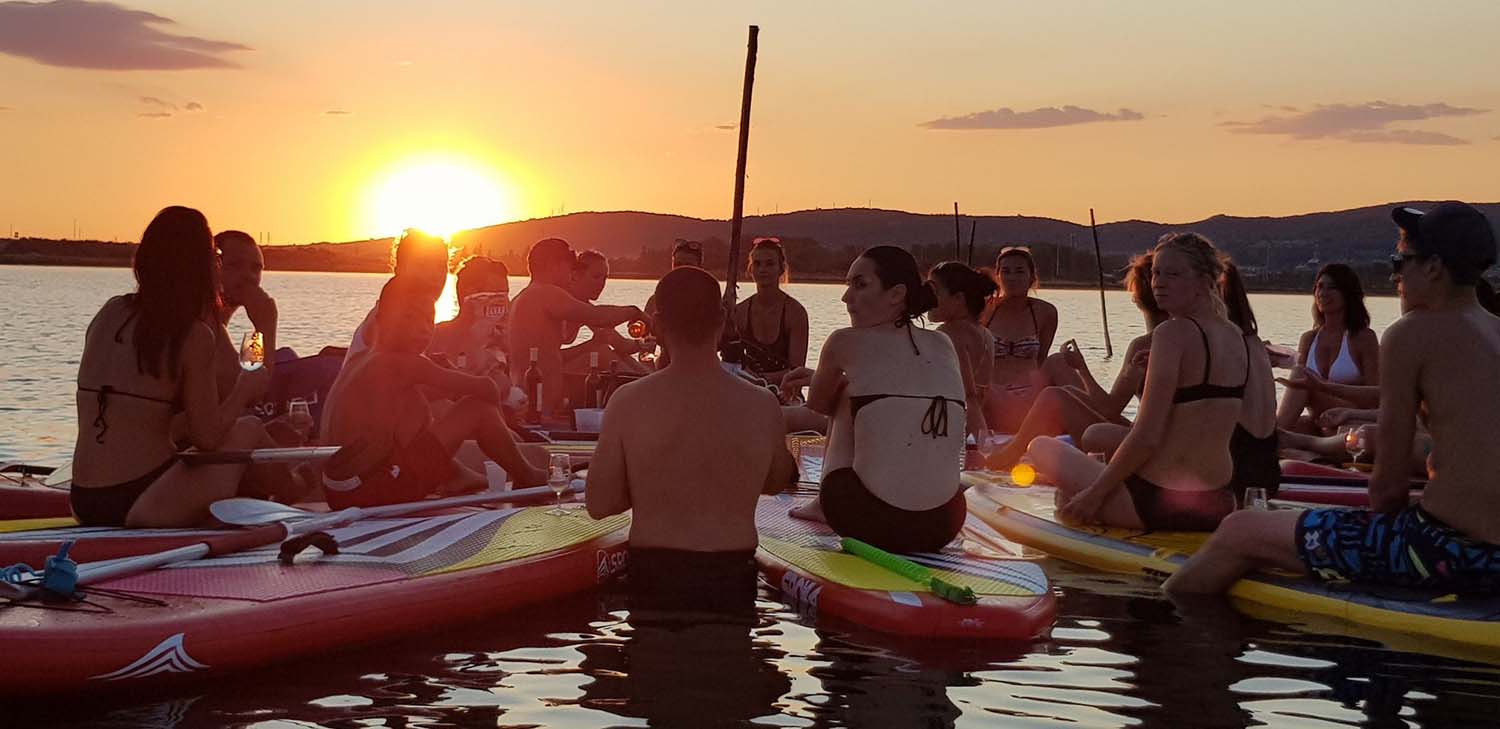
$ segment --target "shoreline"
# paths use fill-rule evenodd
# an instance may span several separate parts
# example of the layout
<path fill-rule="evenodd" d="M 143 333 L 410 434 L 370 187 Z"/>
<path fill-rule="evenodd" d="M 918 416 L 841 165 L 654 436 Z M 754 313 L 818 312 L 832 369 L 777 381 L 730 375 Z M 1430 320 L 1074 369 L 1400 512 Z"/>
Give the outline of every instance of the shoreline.
<path fill-rule="evenodd" d="M 0 266 L 17 266 L 101 268 L 130 268 L 130 261 L 89 257 L 36 256 L 17 260 L 0 260 Z M 389 274 L 389 268 L 365 267 L 268 267 L 266 272 L 348 273 Z M 1297 282 L 1289 282 L 1285 284 L 1247 281 L 1247 293 L 1290 294 L 1311 294 L 1310 288 Z M 1098 290 L 1098 282 L 1068 280 L 1044 281 L 1040 290 Z M 811 273 L 796 276 L 792 283 L 842 284 L 844 279 L 840 275 Z M 659 275 L 628 271 L 610 271 L 610 279 L 648 281 L 659 280 Z M 1367 287 L 1366 294 L 1376 296 L 1395 296 L 1394 287 Z M 1120 284 L 1106 282 L 1105 291 L 1124 291 Z M 742 289 L 749 283 L 744 278 L 738 281 Z M 722 282 L 723 278 L 714 274 Z"/>

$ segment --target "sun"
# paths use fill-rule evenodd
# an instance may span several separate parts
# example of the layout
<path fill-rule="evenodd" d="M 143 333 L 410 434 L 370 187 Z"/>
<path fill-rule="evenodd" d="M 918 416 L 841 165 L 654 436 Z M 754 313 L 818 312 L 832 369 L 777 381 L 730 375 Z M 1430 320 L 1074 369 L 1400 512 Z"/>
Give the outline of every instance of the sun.
<path fill-rule="evenodd" d="M 375 183 L 369 200 L 372 223 L 378 236 L 392 236 L 407 228 L 417 228 L 446 238 L 462 230 L 515 220 L 514 202 L 505 186 L 495 179 L 493 172 L 467 160 L 443 158 L 425 158 L 401 163 Z"/>

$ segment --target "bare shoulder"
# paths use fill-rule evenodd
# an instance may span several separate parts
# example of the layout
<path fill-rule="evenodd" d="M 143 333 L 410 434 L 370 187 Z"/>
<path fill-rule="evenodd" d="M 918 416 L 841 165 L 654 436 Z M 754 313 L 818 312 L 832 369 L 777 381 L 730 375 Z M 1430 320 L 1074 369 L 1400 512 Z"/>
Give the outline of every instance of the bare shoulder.
<path fill-rule="evenodd" d="M 1299 339 L 1299 349 L 1305 349 L 1310 347 L 1313 340 L 1317 336 L 1318 329 L 1314 328 L 1304 332 Z"/>
<path fill-rule="evenodd" d="M 1040 318 L 1047 318 L 1053 321 L 1057 320 L 1059 315 L 1056 306 L 1049 302 L 1043 299 L 1032 297 L 1031 301 Z"/>
<path fill-rule="evenodd" d="M 205 322 L 197 321 L 191 325 L 183 341 L 184 351 L 190 353 L 206 352 L 211 356 L 218 339 L 218 335 L 214 328 Z"/>
<path fill-rule="evenodd" d="M 1180 347 L 1196 336 L 1197 328 L 1186 319 L 1170 319 L 1156 327 L 1151 333 L 1151 345 L 1154 350 L 1159 345 L 1166 347 Z"/>
<path fill-rule="evenodd" d="M 1356 346 L 1375 348 L 1379 346 L 1379 338 L 1372 328 L 1367 327 L 1352 335 L 1351 342 Z"/>

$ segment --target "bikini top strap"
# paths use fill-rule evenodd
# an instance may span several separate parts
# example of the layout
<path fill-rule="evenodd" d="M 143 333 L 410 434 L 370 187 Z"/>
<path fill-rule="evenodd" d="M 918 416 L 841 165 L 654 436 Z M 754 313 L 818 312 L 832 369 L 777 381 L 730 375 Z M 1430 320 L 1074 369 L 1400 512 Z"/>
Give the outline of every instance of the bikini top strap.
<path fill-rule="evenodd" d="M 1188 321 L 1192 322 L 1198 330 L 1205 349 L 1205 362 L 1203 370 L 1202 382 L 1208 384 L 1211 368 L 1211 351 L 1205 331 L 1199 323 L 1192 317 L 1187 317 Z"/>

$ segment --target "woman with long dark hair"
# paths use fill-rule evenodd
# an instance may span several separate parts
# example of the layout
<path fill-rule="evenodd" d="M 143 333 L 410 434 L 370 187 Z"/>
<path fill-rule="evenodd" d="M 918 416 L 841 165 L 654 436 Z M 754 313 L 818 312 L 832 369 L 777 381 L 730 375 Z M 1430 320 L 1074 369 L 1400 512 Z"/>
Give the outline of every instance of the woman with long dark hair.
<path fill-rule="evenodd" d="M 832 332 L 823 347 L 816 372 L 803 368 L 789 373 L 785 383 L 792 388 L 810 384 L 807 407 L 832 417 L 820 494 L 817 501 L 794 508 L 793 516 L 826 520 L 838 533 L 896 552 L 936 551 L 953 539 L 965 520 L 966 508 L 959 481 L 964 442 L 965 392 L 957 353 L 947 335 L 918 327 L 915 322 L 937 304 L 936 295 L 924 284 L 912 254 L 895 246 L 876 246 L 865 251 L 850 267 L 844 297 L 852 326 Z"/>
<path fill-rule="evenodd" d="M 997 255 L 995 269 L 998 293 L 988 304 L 980 320 L 994 339 L 992 378 L 986 409 L 986 419 L 995 430 L 1015 433 L 1038 394 L 1051 382 L 1043 369 L 1058 327 L 1058 312 L 1054 305 L 1030 295 L 1040 284 L 1035 260 L 1029 249 L 1022 247 L 1005 247 Z"/>
<path fill-rule="evenodd" d="M 183 527 L 206 521 L 211 502 L 235 495 L 247 468 L 242 465 L 188 466 L 179 462 L 172 436 L 173 415 L 184 412 L 188 442 L 203 450 L 250 448 L 272 444 L 257 418 L 242 415 L 268 388 L 270 373 L 266 368 L 241 372 L 227 398 L 220 398 L 215 378 L 215 330 L 220 306 L 215 247 L 207 221 L 197 209 L 175 206 L 161 210 L 146 228 L 133 260 L 137 291 L 109 299 L 90 323 L 79 367 L 77 409 L 80 428 L 73 461 L 72 508 L 81 524 L 141 527 Z"/>
<path fill-rule="evenodd" d="M 928 280 L 936 296 L 937 305 L 930 311 L 929 318 L 940 323 L 937 330 L 949 336 L 957 352 L 966 395 L 967 431 L 977 437 L 989 437 L 983 406 L 990 382 L 993 363 L 993 338 L 978 321 L 986 302 L 998 289 L 992 278 L 959 261 L 947 261 L 930 270 Z"/>
<path fill-rule="evenodd" d="M 1331 263 L 1320 269 L 1316 278 L 1312 311 L 1315 327 L 1302 335 L 1298 349 L 1297 364 L 1277 412 L 1277 423 L 1280 428 L 1307 433 L 1319 433 L 1318 416 L 1330 408 L 1351 406 L 1350 402 L 1323 391 L 1322 383 L 1357 386 L 1376 386 L 1379 382 L 1379 344 L 1377 336 L 1370 326 L 1370 317 L 1359 278 L 1352 268 L 1342 263 Z M 1303 418 L 1305 409 L 1310 417 Z"/>

